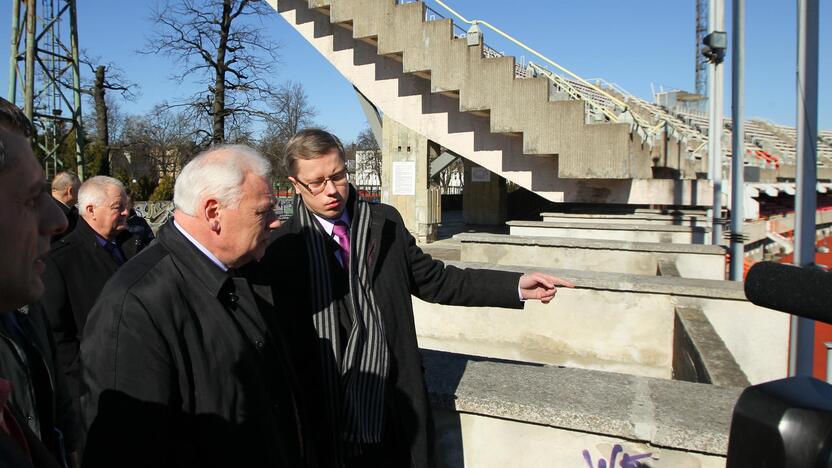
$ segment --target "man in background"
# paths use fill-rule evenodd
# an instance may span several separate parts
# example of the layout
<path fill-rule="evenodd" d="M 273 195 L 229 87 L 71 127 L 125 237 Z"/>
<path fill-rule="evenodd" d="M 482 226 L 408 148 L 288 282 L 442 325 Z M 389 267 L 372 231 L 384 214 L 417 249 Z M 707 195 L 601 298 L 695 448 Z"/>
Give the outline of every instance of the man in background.
<path fill-rule="evenodd" d="M 122 183 L 116 179 L 105 176 L 97 176 L 86 180 L 79 190 L 78 203 L 81 214 L 75 231 L 52 245 L 44 278 L 46 290 L 39 304 L 32 307 L 42 307 L 48 320 L 57 348 L 59 367 L 65 374 L 71 396 L 76 402 L 76 409 L 80 412 L 80 345 L 87 316 L 105 283 L 128 258 L 117 241 L 118 234 L 125 229 L 127 214 L 127 197 Z"/>
<path fill-rule="evenodd" d="M 27 304 L 37 301 L 44 291 L 43 274 L 51 237 L 66 229 L 67 220 L 50 196 L 49 189 L 41 168 L 32 151 L 30 141 L 35 131 L 20 109 L 0 97 L 0 258 L 4 259 L 0 267 L 0 318 Z M 17 396 L 37 389 L 27 388 L 27 380 L 12 380 L 14 375 L 26 371 L 24 366 L 13 369 L 3 367 L 0 382 L 0 466 L 17 467 L 58 468 L 55 457 L 29 426 L 15 403 Z M 0 348 L 3 361 L 12 362 L 11 347 Z M 4 345 L 14 347 L 13 343 L 4 340 Z M 15 366 L 23 365 L 15 362 Z"/>
<path fill-rule="evenodd" d="M 56 174 L 51 183 L 51 190 L 52 196 L 58 203 L 59 207 L 68 220 L 68 226 L 66 230 L 52 237 L 52 243 L 67 235 L 73 231 L 77 223 L 79 215 L 76 205 L 78 198 L 78 192 L 81 185 L 80 179 L 74 173 L 67 171 Z"/>

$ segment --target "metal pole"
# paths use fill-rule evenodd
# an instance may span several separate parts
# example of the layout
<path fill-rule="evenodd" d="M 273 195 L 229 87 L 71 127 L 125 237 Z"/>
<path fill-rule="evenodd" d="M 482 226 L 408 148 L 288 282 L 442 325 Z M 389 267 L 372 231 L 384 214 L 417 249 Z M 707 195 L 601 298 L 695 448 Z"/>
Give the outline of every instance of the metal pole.
<path fill-rule="evenodd" d="M 25 67 L 24 100 L 24 113 L 30 121 L 33 121 L 34 111 L 34 66 L 36 50 L 36 40 L 35 36 L 36 22 L 36 0 L 26 0 L 26 44 Z"/>
<path fill-rule="evenodd" d="M 744 153 L 744 48 L 745 0 L 733 0 L 733 9 L 732 22 L 733 26 L 732 49 L 732 119 L 733 123 L 732 144 L 731 199 L 731 209 L 730 280 L 735 281 L 743 281 L 744 253 L 743 231 L 744 211 Z"/>
<path fill-rule="evenodd" d="M 819 8 L 817 0 L 798 0 L 797 55 L 797 187 L 795 201 L 796 218 L 795 223 L 795 240 L 794 263 L 799 266 L 809 267 L 815 264 L 817 157 L 818 52 L 818 20 Z M 790 346 L 790 375 L 812 375 L 813 365 L 814 321 L 792 316 L 792 322 Z"/>
<path fill-rule="evenodd" d="M 9 77 L 7 99 L 14 105 L 16 101 L 17 69 L 17 61 L 19 53 L 20 25 L 19 17 L 20 11 L 20 0 L 12 0 L 12 7 L 11 41 L 9 63 Z"/>
<path fill-rule="evenodd" d="M 710 145 L 710 157 L 711 179 L 713 183 L 713 197 L 711 235 L 711 243 L 718 246 L 722 241 L 722 137 L 724 73 L 721 63 L 711 64 L 713 80 L 711 80 L 710 111 L 710 117 L 708 127 L 708 141 Z M 708 22 L 708 32 L 725 30 L 724 15 L 725 5 L 722 0 L 711 0 L 711 8 L 707 15 L 713 20 Z"/>
<path fill-rule="evenodd" d="M 81 124 L 82 120 L 81 84 L 80 69 L 80 58 L 78 44 L 77 15 L 75 0 L 69 0 L 70 26 L 70 39 L 72 58 L 74 107 L 73 112 L 73 123 L 75 127 L 76 156 L 77 172 L 79 179 L 83 181 L 85 177 L 84 137 L 83 128 Z"/>

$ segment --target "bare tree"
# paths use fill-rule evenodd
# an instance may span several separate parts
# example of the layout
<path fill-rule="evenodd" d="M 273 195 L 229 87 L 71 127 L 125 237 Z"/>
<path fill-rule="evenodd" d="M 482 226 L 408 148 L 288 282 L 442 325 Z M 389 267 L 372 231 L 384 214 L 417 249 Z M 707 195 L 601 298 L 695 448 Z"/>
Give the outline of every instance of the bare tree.
<path fill-rule="evenodd" d="M 259 146 L 260 150 L 273 161 L 274 175 L 279 181 L 283 181 L 287 175 L 282 165 L 282 160 L 285 146 L 290 138 L 299 131 L 315 125 L 314 119 L 317 115 L 317 111 L 310 103 L 301 83 L 291 82 L 282 84 L 272 102 L 274 116 L 262 138 Z"/>
<path fill-rule="evenodd" d="M 205 131 L 213 143 L 225 142 L 227 122 L 238 129 L 244 128 L 251 119 L 272 119 L 274 114 L 260 105 L 273 99 L 276 94 L 266 77 L 273 75 L 273 66 L 278 60 L 276 44 L 265 36 L 263 29 L 252 21 L 256 17 L 275 13 L 263 0 L 178 0 L 164 2 L 155 9 L 152 18 L 158 27 L 142 52 L 150 54 L 163 54 L 175 60 L 180 71 L 171 76 L 180 83 L 187 78 L 196 80 L 204 85 L 205 89 L 173 105 L 187 107 L 193 114 L 211 117 L 211 128 Z"/>
<path fill-rule="evenodd" d="M 82 92 L 89 94 L 92 98 L 94 106 L 95 124 L 95 137 L 91 150 L 95 155 L 97 168 L 95 172 L 99 175 L 110 175 L 111 169 L 111 125 L 113 103 L 106 91 L 117 91 L 124 100 L 133 101 L 137 96 L 138 85 L 125 79 L 123 71 L 111 63 L 104 65 L 98 63 L 98 59 L 93 60 L 85 58 L 82 61 L 89 66 L 94 75 L 93 81 L 83 88 Z"/>
<path fill-rule="evenodd" d="M 200 150 L 200 143 L 196 137 L 196 130 L 191 126 L 192 122 L 182 113 L 173 111 L 164 105 L 158 105 L 146 116 L 130 117 L 127 122 L 124 137 L 126 149 L 131 156 L 131 164 L 144 167 L 155 180 L 167 177 L 175 179 L 184 164 Z"/>

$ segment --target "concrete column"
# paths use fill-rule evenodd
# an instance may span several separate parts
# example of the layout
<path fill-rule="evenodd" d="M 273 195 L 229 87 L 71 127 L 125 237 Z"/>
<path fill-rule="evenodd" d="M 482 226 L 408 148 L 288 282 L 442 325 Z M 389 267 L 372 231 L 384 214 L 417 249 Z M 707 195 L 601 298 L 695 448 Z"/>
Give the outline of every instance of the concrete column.
<path fill-rule="evenodd" d="M 418 242 L 431 242 L 435 240 L 438 225 L 435 202 L 436 197 L 431 194 L 428 175 L 430 151 L 436 152 L 436 146 L 425 137 L 384 115 L 383 119 L 382 132 L 382 202 L 394 206 L 400 213 L 408 229 Z"/>
<path fill-rule="evenodd" d="M 463 216 L 464 223 L 469 224 L 494 225 L 503 225 L 507 219 L 507 196 L 505 179 L 464 158 Z"/>

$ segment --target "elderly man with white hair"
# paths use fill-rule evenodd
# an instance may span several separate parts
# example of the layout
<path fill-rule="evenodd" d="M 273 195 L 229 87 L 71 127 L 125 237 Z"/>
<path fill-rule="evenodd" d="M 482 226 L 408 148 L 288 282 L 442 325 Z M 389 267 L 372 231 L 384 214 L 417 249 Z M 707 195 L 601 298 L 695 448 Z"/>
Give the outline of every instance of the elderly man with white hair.
<path fill-rule="evenodd" d="M 277 314 L 270 288 L 251 284 L 237 273 L 237 269 L 262 257 L 271 231 L 279 226 L 269 176 L 272 170 L 268 161 L 248 146 L 218 146 L 196 157 L 184 167 L 174 186 L 174 220 L 160 228 L 155 242 L 117 272 L 103 291 L 89 317 L 82 345 L 85 384 L 89 390 L 82 403 L 89 430 L 84 467 L 235 467 L 309 467 L 299 390 L 278 327 L 274 326 Z"/>
<path fill-rule="evenodd" d="M 82 184 L 78 192 L 78 202 L 80 218 L 73 232 L 53 243 L 46 263 L 45 292 L 39 303 L 33 306 L 43 308 L 56 343 L 59 368 L 65 373 L 70 395 L 75 401 L 76 409 L 80 412 L 80 344 L 88 313 L 105 283 L 127 259 L 116 240 L 118 233 L 124 228 L 127 214 L 125 189 L 119 180 L 104 176 L 97 176 L 89 179 Z"/>

